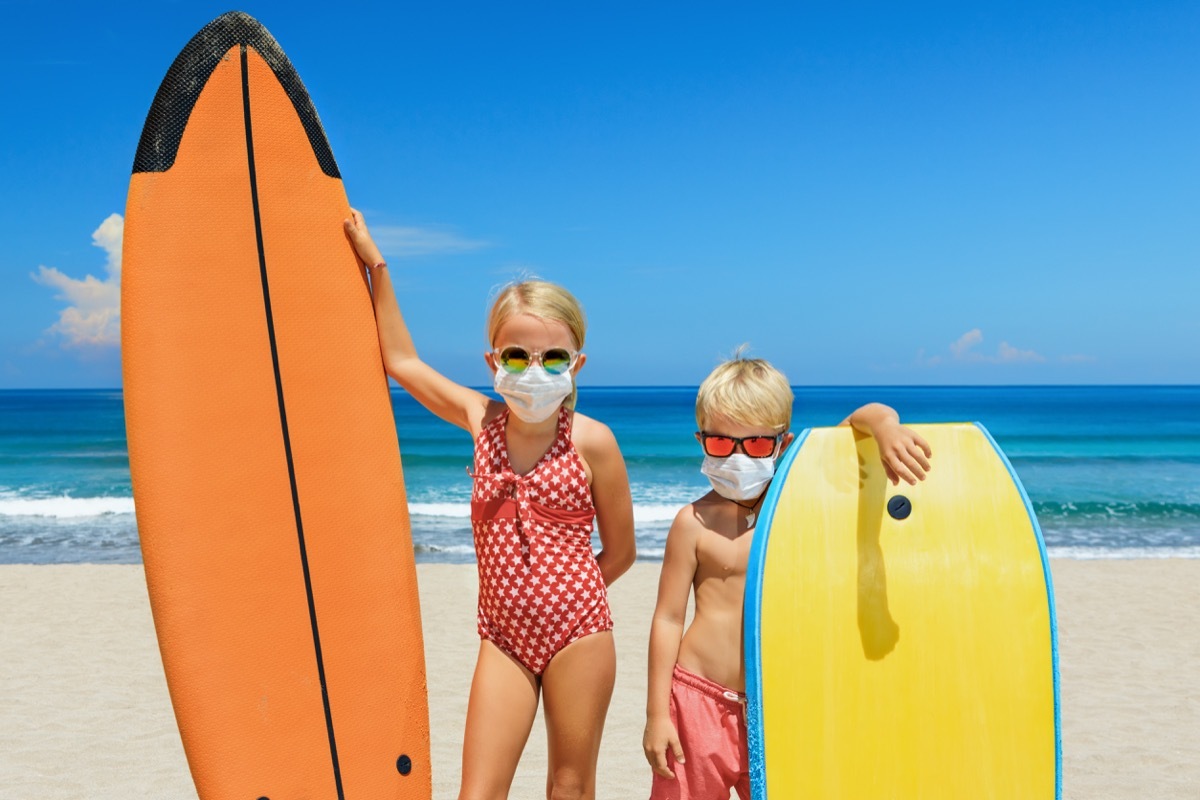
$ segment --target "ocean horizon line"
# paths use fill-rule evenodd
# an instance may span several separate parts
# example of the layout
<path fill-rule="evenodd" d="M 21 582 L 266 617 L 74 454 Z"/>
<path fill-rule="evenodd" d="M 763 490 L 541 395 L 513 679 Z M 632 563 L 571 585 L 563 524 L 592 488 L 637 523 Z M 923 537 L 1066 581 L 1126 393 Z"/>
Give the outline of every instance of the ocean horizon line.
<path fill-rule="evenodd" d="M 869 387 L 797 386 L 795 429 L 836 424 L 848 409 L 874 398 L 898 408 L 909 424 L 979 420 L 1003 448 L 1026 489 L 1048 545 L 1055 552 L 1145 556 L 1200 551 L 1200 395 L 1198 385 Z M 129 558 L 137 542 L 121 389 L 30 388 L 0 390 L 0 561 L 104 561 Z M 619 439 L 628 470 L 639 549 L 647 555 L 662 547 L 677 509 L 709 489 L 693 437 L 696 388 L 687 384 L 583 386 L 579 407 L 604 421 Z M 432 560 L 464 558 L 457 548 L 469 541 L 470 480 L 463 469 L 471 460 L 470 438 L 423 410 L 411 395 L 395 387 L 389 396 L 398 431 L 414 540 Z"/>
<path fill-rule="evenodd" d="M 823 389 L 991 389 L 1086 389 L 1091 388 L 1114 389 L 1119 388 L 1142 389 L 1200 389 L 1200 382 L 1194 383 L 975 383 L 937 384 L 835 383 L 791 384 L 789 388 L 802 390 Z M 580 391 L 597 390 L 636 390 L 697 389 L 700 384 L 595 384 L 587 383 L 580 386 Z M 0 393 L 47 392 L 123 392 L 123 386 L 65 387 L 0 387 Z M 410 395 L 401 386 L 389 385 L 389 394 Z M 493 390 L 491 385 L 466 385 L 470 388 L 482 391 Z"/>

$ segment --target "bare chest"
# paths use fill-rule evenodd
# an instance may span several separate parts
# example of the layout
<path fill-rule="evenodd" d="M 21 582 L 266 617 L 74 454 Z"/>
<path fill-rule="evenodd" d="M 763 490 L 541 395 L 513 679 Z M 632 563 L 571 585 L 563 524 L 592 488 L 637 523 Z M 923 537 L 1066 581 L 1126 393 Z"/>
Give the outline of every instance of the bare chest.
<path fill-rule="evenodd" d="M 702 536 L 697 546 L 697 568 L 698 578 L 744 578 L 746 572 L 753 535 L 752 529 L 736 535 L 723 535 L 709 530 Z"/>

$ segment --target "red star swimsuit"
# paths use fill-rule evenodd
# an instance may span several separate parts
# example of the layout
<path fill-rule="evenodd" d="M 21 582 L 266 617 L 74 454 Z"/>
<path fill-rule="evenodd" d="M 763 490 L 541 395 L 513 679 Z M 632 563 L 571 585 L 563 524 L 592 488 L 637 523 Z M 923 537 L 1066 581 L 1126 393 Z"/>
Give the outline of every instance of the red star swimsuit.
<path fill-rule="evenodd" d="M 595 511 L 583 464 L 571 441 L 572 412 L 565 407 L 559 410 L 557 434 L 551 447 L 528 473 L 520 476 L 512 471 L 507 450 L 505 430 L 509 412 L 506 408 L 480 432 L 475 447 L 472 523 L 479 574 L 478 628 L 480 636 L 520 662 L 535 675 L 540 675 L 557 652 L 584 636 L 613 628 L 604 581 L 592 550 L 591 536 Z"/>

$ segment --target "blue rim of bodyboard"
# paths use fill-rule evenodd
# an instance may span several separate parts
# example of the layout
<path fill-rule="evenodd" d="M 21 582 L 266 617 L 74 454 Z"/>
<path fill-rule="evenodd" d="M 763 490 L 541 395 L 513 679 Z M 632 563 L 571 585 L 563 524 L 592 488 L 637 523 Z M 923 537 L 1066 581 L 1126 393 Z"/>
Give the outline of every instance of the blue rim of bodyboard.
<path fill-rule="evenodd" d="M 767 800 L 763 732 L 761 655 L 760 648 L 762 586 L 767 546 L 776 507 L 788 474 L 797 455 L 812 429 L 806 427 L 789 447 L 776 467 L 776 473 L 764 499 L 748 561 L 746 582 L 744 592 L 744 650 L 746 662 L 746 699 L 747 741 L 751 795 L 754 800 Z"/>
<path fill-rule="evenodd" d="M 977 421 L 973 423 L 983 434 L 999 456 L 1013 481 L 1024 504 L 1033 529 L 1041 560 L 1047 597 L 1051 644 L 1053 687 L 1055 752 L 1055 800 L 1061 800 L 1062 788 L 1062 761 L 1059 655 L 1055 600 L 1048 554 L 1038 519 L 1022 483 L 1008 458 L 983 424 Z"/>
<path fill-rule="evenodd" d="M 747 733 L 751 795 L 754 800 L 767 800 L 761 662 L 761 602 L 766 554 L 773 518 L 780 494 L 794 460 L 812 429 L 808 428 L 801 433 L 780 462 L 764 502 L 748 561 L 744 603 L 744 649 L 746 661 Z M 1039 550 L 1047 596 L 1051 639 L 1055 742 L 1055 800 L 1061 800 L 1062 786 L 1062 764 L 1059 660 L 1056 613 L 1048 555 L 1039 522 L 1024 487 L 1007 457 L 986 428 L 980 422 L 974 422 L 999 456 L 1015 485 L 1027 511 Z"/>

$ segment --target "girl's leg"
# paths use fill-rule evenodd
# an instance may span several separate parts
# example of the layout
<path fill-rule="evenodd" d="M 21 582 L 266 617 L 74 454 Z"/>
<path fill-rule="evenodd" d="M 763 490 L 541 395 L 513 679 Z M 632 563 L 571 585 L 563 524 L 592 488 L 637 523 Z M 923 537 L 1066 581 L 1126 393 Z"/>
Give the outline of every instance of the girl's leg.
<path fill-rule="evenodd" d="M 548 744 L 549 766 L 546 796 L 552 800 L 589 800 L 594 797 L 598 754 L 605 718 L 614 686 L 616 667 L 615 650 L 611 630 L 586 636 L 567 646 L 552 658 L 542 677 L 542 688 Z"/>
<path fill-rule="evenodd" d="M 465 727 L 462 760 L 462 776 L 459 800 L 503 800 L 507 797 L 519 760 L 532 726 L 538 703 L 538 690 L 536 678 L 518 662 L 488 641 L 482 640 L 470 693 Z"/>

